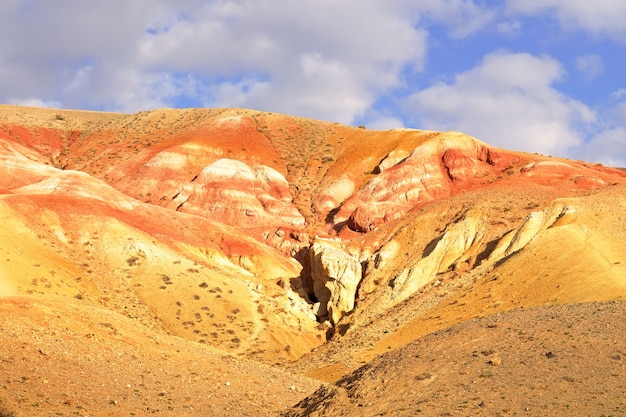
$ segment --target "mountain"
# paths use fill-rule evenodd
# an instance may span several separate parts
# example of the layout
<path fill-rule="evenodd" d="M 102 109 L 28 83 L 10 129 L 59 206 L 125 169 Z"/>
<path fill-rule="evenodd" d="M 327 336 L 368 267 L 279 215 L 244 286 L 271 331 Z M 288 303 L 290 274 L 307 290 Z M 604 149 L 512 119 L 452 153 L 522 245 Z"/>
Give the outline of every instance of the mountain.
<path fill-rule="evenodd" d="M 392 389 L 381 394 L 366 387 L 379 384 L 372 374 L 389 372 L 397 382 L 416 389 L 426 384 L 407 371 L 416 368 L 414 352 L 434 348 L 452 358 L 462 353 L 452 348 L 476 332 L 504 358 L 517 347 L 498 320 L 523 321 L 540 337 L 553 342 L 553 352 L 568 342 L 560 335 L 575 317 L 584 317 L 593 332 L 578 331 L 576 344 L 592 343 L 618 317 L 614 306 L 626 295 L 626 172 L 596 164 L 498 149 L 462 133 L 401 129 L 380 131 L 245 109 L 166 109 L 130 114 L 43 109 L 2 105 L 0 109 L 0 298 L 1 407 L 20 415 L 121 415 L 153 413 L 168 415 L 274 415 L 301 401 L 290 413 L 368 415 L 362 407 L 337 409 L 336 400 L 354 405 L 370 394 L 373 411 L 409 415 L 417 396 Z M 489 397 L 491 412 L 520 412 L 523 403 L 504 394 L 504 398 Z M 571 355 L 558 359 L 574 370 L 566 377 L 585 382 L 574 364 L 590 358 L 570 347 Z M 625 411 L 616 398 L 609 397 L 601 408 L 591 399 L 582 413 Z M 503 367 L 509 379 L 477 379 L 476 390 L 489 389 L 491 383 L 517 381 L 518 367 Z M 469 373 L 451 376 L 429 371 L 443 388 L 468 382 Z M 607 373 L 592 381 L 609 393 L 620 385 Z M 563 317 L 547 328 L 531 324 L 552 313 Z M 539 412 L 532 401 L 534 413 L 566 412 L 548 401 Z M 622 358 L 626 345 L 617 338 L 611 356 Z M 574 395 L 586 384 L 556 385 Z M 499 331 L 480 330 L 494 319 Z M 616 317 L 593 313 L 596 304 Z M 424 415 L 434 415 L 429 402 Z"/>

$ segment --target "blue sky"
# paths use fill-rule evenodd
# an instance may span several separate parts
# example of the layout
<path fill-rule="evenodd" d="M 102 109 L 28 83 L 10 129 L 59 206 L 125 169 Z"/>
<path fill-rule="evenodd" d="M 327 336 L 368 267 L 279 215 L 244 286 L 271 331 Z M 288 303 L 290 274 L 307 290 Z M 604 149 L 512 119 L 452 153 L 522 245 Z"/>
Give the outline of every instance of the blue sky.
<path fill-rule="evenodd" d="M 381 129 L 401 127 L 463 131 L 495 146 L 626 167 L 626 2 L 622 0 L 518 0 L 489 1 L 469 0 L 129 0 L 90 2 L 78 0 L 3 0 L 0 4 L 0 103 L 128 112 L 164 107 L 245 107 Z"/>

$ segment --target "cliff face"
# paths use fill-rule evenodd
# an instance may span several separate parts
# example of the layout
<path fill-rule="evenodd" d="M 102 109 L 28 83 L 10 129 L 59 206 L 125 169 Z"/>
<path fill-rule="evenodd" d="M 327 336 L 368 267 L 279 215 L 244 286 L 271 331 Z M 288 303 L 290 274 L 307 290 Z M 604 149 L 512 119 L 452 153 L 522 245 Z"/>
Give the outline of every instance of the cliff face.
<path fill-rule="evenodd" d="M 313 243 L 310 249 L 311 278 L 314 296 L 319 304 L 315 315 L 322 321 L 328 319 L 334 325 L 339 323 L 344 314 L 351 312 L 355 306 L 356 291 L 362 277 L 362 269 L 359 261 L 342 250 L 339 242 L 317 238 Z"/>
<path fill-rule="evenodd" d="M 626 175 L 622 171 L 591 164 L 497 149 L 459 132 L 437 132 L 406 129 L 377 131 L 242 109 L 158 110 L 131 115 L 34 109 L 0 105 L 0 210 L 4 220 L 0 227 L 6 257 L 1 264 L 0 296 L 42 298 L 58 295 L 136 318 L 144 325 L 245 357 L 272 363 L 293 360 L 324 344 L 332 334 L 334 343 L 353 340 L 355 331 L 418 320 L 423 329 L 436 329 L 491 311 L 503 311 L 519 304 L 506 294 L 517 293 L 527 306 L 566 301 L 605 300 L 623 297 L 624 283 L 602 272 L 597 280 L 583 280 L 589 270 L 623 272 Z M 377 347 L 383 336 L 379 333 L 370 340 Z M 584 286 L 586 291 L 571 291 L 567 285 Z M 492 295 L 481 299 L 477 287 Z"/>

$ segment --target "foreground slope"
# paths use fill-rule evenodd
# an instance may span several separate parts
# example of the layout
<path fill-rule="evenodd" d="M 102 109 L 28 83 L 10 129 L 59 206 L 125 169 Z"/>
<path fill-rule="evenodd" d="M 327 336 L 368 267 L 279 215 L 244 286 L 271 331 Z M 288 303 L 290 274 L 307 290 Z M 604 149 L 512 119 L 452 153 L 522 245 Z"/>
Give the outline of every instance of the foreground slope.
<path fill-rule="evenodd" d="M 0 411 L 14 412 L 16 416 L 69 416 L 78 415 L 101 416 L 157 415 L 172 416 L 246 416 L 275 415 L 320 385 L 306 378 L 290 375 L 277 369 L 238 359 L 217 350 L 146 328 L 132 318 L 119 315 L 105 308 L 96 308 L 79 300 L 69 301 L 60 297 L 7 297 L 0 304 L 0 327 L 2 331 L 0 353 L 2 382 L 0 394 Z"/>
<path fill-rule="evenodd" d="M 0 240 L 0 295 L 6 319 L 0 337 L 11 342 L 2 359 L 12 364 L 10 381 L 19 381 L 24 370 L 11 352 L 21 343 L 30 346 L 41 322 L 61 328 L 76 320 L 87 334 L 98 333 L 104 347 L 147 358 L 126 364 L 134 375 L 157 358 L 149 347 L 159 337 L 168 339 L 157 349 L 180 360 L 181 376 L 197 371 L 182 365 L 188 358 L 206 353 L 209 368 L 227 356 L 243 380 L 270 365 L 284 367 L 268 387 L 252 382 L 244 387 L 243 408 L 210 408 L 215 415 L 240 414 L 254 408 L 244 396 L 268 398 L 262 411 L 271 413 L 303 398 L 314 386 L 301 375 L 334 382 L 381 354 L 398 349 L 426 335 L 475 318 L 525 307 L 625 299 L 626 290 L 626 173 L 599 165 L 497 149 L 462 133 L 400 129 L 381 132 L 306 119 L 242 109 L 155 110 L 131 115 L 0 106 Z M 111 358 L 65 348 L 63 338 L 48 339 L 49 357 L 60 358 L 67 351 L 78 366 L 89 357 L 106 364 Z M 34 385 L 12 385 L 0 398 L 20 409 L 40 393 Z M 212 396 L 220 394 L 224 382 L 207 368 L 208 380 L 187 379 L 190 391 L 204 386 Z M 138 400 L 113 389 L 120 416 L 137 409 Z M 75 401 L 89 403 L 94 416 L 112 411 L 78 393 Z M 118 321 L 131 329 L 119 341 L 111 330 Z M 166 373 L 149 383 L 177 385 L 176 376 Z M 168 407 L 194 415 L 176 396 Z M 54 368 L 36 367 L 37 373 L 50 382 Z M 279 393 L 287 385 L 289 397 L 264 397 L 263 390 Z M 105 374 L 98 374 L 86 386 L 101 384 Z M 149 398 L 148 406 L 174 414 Z M 46 409 L 52 411 L 59 396 L 48 399 Z M 17 329 L 11 316 L 26 323 Z"/>
<path fill-rule="evenodd" d="M 454 415 L 474 416 L 481 415 L 499 416 L 522 415 L 546 416 L 563 415 L 623 415 L 626 411 L 626 400 L 623 395 L 626 384 L 626 344 L 623 335 L 626 330 L 626 302 L 610 302 L 564 305 L 516 309 L 463 323 L 428 335 L 402 348 L 384 355 L 342 378 L 336 385 L 321 387 L 314 395 L 298 404 L 287 416 L 431 416 Z"/>

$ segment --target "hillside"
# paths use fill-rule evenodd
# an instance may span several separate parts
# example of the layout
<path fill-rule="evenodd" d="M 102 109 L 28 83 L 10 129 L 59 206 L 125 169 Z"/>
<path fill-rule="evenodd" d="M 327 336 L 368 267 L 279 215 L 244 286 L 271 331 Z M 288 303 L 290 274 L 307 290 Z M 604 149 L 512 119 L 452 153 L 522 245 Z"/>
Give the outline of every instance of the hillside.
<path fill-rule="evenodd" d="M 3 381 L 0 402 L 18 415 L 71 415 L 76 412 L 92 415 L 142 415 L 146 410 L 165 415 L 277 415 L 323 385 L 323 393 L 342 392 L 347 377 L 352 385 L 374 383 L 359 368 L 384 370 L 390 357 L 404 367 L 401 353 L 420 345 L 443 346 L 464 338 L 462 330 L 449 339 L 446 329 L 472 329 L 496 316 L 532 322 L 555 310 L 564 317 L 550 329 L 534 329 L 544 337 L 560 332 L 571 317 L 583 317 L 600 330 L 607 316 L 586 317 L 594 302 L 624 301 L 626 293 L 626 172 L 600 165 L 495 148 L 462 133 L 402 129 L 379 131 L 244 109 L 163 109 L 129 115 L 123 114 L 0 106 L 0 309 L 0 357 Z M 317 393 L 303 404 L 317 410 L 337 408 Z M 597 374 L 609 393 L 619 386 L 609 375 Z M 485 343 L 499 344 L 505 335 L 486 331 Z M 608 399 L 602 412 L 624 406 Z M 566 365 L 572 367 L 583 356 L 569 355 Z M 398 373 L 397 379 L 415 384 L 413 377 Z M 497 344 L 505 356 L 514 347 Z M 580 333 L 581 344 L 596 336 Z M 597 411 L 590 400 L 583 413 Z"/>
<path fill-rule="evenodd" d="M 545 416 L 622 415 L 626 412 L 626 400 L 623 395 L 626 384 L 626 346 L 623 335 L 626 330 L 625 302 L 566 304 L 529 308 L 521 308 L 465 322 L 431 334 L 374 360 L 339 380 L 336 386 L 322 386 L 313 396 L 301 402 L 288 416 L 409 416 L 432 415 L 496 416 L 525 415 Z"/>

